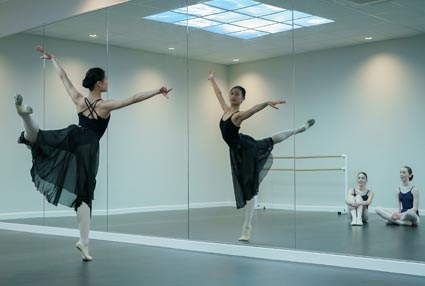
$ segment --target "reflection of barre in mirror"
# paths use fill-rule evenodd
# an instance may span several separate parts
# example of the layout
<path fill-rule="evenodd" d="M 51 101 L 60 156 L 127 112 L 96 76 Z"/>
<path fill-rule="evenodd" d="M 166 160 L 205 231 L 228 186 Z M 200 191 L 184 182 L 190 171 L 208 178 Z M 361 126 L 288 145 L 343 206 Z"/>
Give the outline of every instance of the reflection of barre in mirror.
<path fill-rule="evenodd" d="M 269 171 L 278 171 L 301 172 L 321 172 L 344 171 L 344 196 L 345 198 L 345 193 L 348 188 L 348 157 L 345 153 L 340 155 L 321 155 L 299 156 L 273 156 L 273 160 L 285 160 L 289 159 L 296 160 L 322 159 L 339 159 L 339 158 L 344 160 L 342 167 L 336 168 L 278 168 L 270 168 Z M 265 209 L 266 207 L 258 203 L 257 208 Z M 345 207 L 343 207 L 342 210 L 339 210 L 338 213 L 339 214 L 345 213 Z"/>
<path fill-rule="evenodd" d="M 273 162 L 271 154 L 274 144 L 280 143 L 291 136 L 305 131 L 315 123 L 315 119 L 310 119 L 303 125 L 298 128 L 279 132 L 267 138 L 261 140 L 257 140 L 245 134 L 238 133 L 242 122 L 268 106 L 277 109 L 276 105 L 287 103 L 282 100 L 262 102 L 245 111 L 240 111 L 240 106 L 245 99 L 245 89 L 240 86 L 236 86 L 231 89 L 229 95 L 229 99 L 230 105 L 227 104 L 215 80 L 215 72 L 210 72 L 208 79 L 211 83 L 216 96 L 221 106 L 224 113 L 221 118 L 220 123 L 220 128 L 223 139 L 229 147 L 231 164 L 232 176 L 236 205 L 238 209 L 246 206 L 246 212 L 240 241 L 248 241 L 250 237 L 251 225 L 255 209 L 256 196 L 261 182 L 265 177 Z"/>
<path fill-rule="evenodd" d="M 400 178 L 402 185 L 398 187 L 395 193 L 396 196 L 397 208 L 395 211 L 388 209 L 377 207 L 375 211 L 380 216 L 386 220 L 387 224 L 410 226 L 417 226 L 420 220 L 419 217 L 419 191 L 416 186 L 411 184 L 414 176 L 411 168 L 407 166 L 403 166 L 400 170 Z"/>
<path fill-rule="evenodd" d="M 26 145 L 31 149 L 33 161 L 31 172 L 32 179 L 36 187 L 46 198 L 48 202 L 54 205 L 60 204 L 72 208 L 76 211 L 80 234 L 80 239 L 76 244 L 77 249 L 81 252 L 84 261 L 92 260 L 89 251 L 89 234 L 93 199 L 99 162 L 99 142 L 107 128 L 112 111 L 137 103 L 159 94 L 166 96 L 172 90 L 165 87 L 151 91 L 138 93 L 125 99 L 103 100 L 101 94 L 108 91 L 108 81 L 102 68 L 92 68 L 88 70 L 82 84 L 86 88 L 91 90 L 86 98 L 76 89 L 59 63 L 56 57 L 46 51 L 41 47 L 37 47 L 37 51 L 43 54 L 42 59 L 51 60 L 55 71 L 61 80 L 68 94 L 75 105 L 79 120 L 78 126 L 74 124 L 59 130 L 41 130 L 31 115 L 33 111 L 31 107 L 23 103 L 22 95 L 15 96 L 15 105 L 17 112 L 23 120 L 24 130 L 17 141 Z"/>

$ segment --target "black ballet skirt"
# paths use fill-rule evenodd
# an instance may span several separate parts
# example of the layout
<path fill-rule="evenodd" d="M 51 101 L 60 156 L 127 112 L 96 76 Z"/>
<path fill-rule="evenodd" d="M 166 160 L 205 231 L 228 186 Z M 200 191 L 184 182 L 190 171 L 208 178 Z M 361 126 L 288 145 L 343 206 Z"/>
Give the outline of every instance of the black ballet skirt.
<path fill-rule="evenodd" d="M 260 140 L 256 140 L 250 136 L 239 133 L 240 127 L 234 125 L 231 119 L 233 114 L 226 120 L 221 119 L 220 124 L 220 129 L 224 140 L 229 147 L 233 184 L 237 209 L 242 208 L 246 205 L 246 201 L 251 200 L 254 196 L 258 194 L 259 186 L 271 167 L 273 162 L 272 151 L 274 144 L 270 137 Z"/>
<path fill-rule="evenodd" d="M 94 197 L 94 193 L 99 162 L 99 141 L 105 132 L 109 122 L 110 117 L 105 119 L 100 117 L 93 108 L 100 99 L 92 103 L 85 98 L 86 103 L 90 112 L 88 117 L 83 115 L 84 110 L 78 114 L 79 120 L 79 125 L 71 125 L 66 128 L 57 130 L 39 130 L 37 137 L 36 142 L 31 144 L 24 137 L 24 131 L 17 142 L 26 144 L 31 150 L 33 164 L 31 170 L 32 179 L 38 191 L 44 195 L 49 203 L 55 205 L 59 204 L 77 209 L 83 201 L 91 208 Z M 97 114 L 97 119 L 92 115 Z"/>

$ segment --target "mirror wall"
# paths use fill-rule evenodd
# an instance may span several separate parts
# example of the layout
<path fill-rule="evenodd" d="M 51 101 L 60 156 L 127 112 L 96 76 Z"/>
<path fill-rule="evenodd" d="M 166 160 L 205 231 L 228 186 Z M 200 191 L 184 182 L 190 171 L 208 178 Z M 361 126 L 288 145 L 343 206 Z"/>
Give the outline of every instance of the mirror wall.
<path fill-rule="evenodd" d="M 25 33 L 14 35 L 0 39 L 0 47 L 1 103 L 1 128 L 4 133 L 2 141 L 3 150 L 1 152 L 1 177 L 4 184 L 1 191 L 5 197 L 1 201 L 1 220 L 23 221 L 27 223 L 44 224 L 44 199 L 34 190 L 29 171 L 31 167 L 31 154 L 25 147 L 15 142 L 23 129 L 22 123 L 16 113 L 13 96 L 18 93 L 28 95 L 27 100 L 34 110 L 40 111 L 33 115 L 35 120 L 43 126 L 44 98 L 44 82 L 43 63 L 38 57 L 34 57 L 34 48 L 43 38 L 43 28 L 38 28 Z"/>
<path fill-rule="evenodd" d="M 110 87 L 109 94 L 111 99 L 124 98 L 141 91 L 157 90 L 164 85 L 173 88 L 168 99 L 160 95 L 124 109 L 114 112 L 109 129 L 108 137 L 109 141 L 108 157 L 109 163 L 109 204 L 108 227 L 109 231 L 181 238 L 188 238 L 188 139 L 187 54 L 187 32 L 185 26 L 180 26 L 176 29 L 144 18 L 148 16 L 187 5 L 185 1 L 136 1 L 108 9 L 109 53 L 108 51 Z"/>
<path fill-rule="evenodd" d="M 285 248 L 419 261 L 425 261 L 425 248 L 422 228 L 388 225 L 375 212 L 376 207 L 395 208 L 400 168 L 408 164 L 413 170 L 415 184 L 421 191 L 424 153 L 419 145 L 423 140 L 420 128 L 422 121 L 424 60 L 422 49 L 425 43 L 423 14 L 425 7 L 422 1 L 373 1 L 333 0 L 263 1 L 265 12 L 252 1 L 135 1 L 82 15 L 19 34 L 0 39 L 0 76 L 2 95 L 2 129 L 7 134 L 1 164 L 6 199 L 1 202 L 1 221 L 76 228 L 75 216 L 72 210 L 47 204 L 35 190 L 29 176 L 31 154 L 15 140 L 22 127 L 13 107 L 12 95 L 19 92 L 34 109 L 34 118 L 46 129 L 62 128 L 77 121 L 75 110 L 50 63 L 39 59 L 34 47 L 40 43 L 58 57 L 75 85 L 84 93 L 81 82 L 87 69 L 93 66 L 103 67 L 108 73 L 109 91 L 103 95 L 105 99 L 119 99 L 166 85 L 173 88 L 169 99 L 157 96 L 141 103 L 113 112 L 107 132 L 101 141 L 100 162 L 93 208 L 92 229 L 115 232 L 271 247 Z M 247 92 L 240 109 L 245 110 L 267 101 L 286 100 L 277 111 L 268 106 L 242 122 L 240 132 L 258 139 L 266 138 L 287 131 L 298 130 L 309 118 L 317 121 L 312 127 L 273 146 L 273 164 L 260 186 L 256 202 L 249 242 L 238 241 L 243 229 L 246 208 L 236 209 L 230 150 L 220 134 L 219 123 L 224 113 L 208 78 L 215 71 L 215 81 L 228 105 L 232 100 L 230 90 L 235 86 L 243 86 Z M 362 226 L 351 226 L 344 200 L 349 189 L 357 186 L 357 175 L 361 170 L 368 174 L 367 188 L 375 193 L 369 208 L 369 221 Z M 422 195 L 419 199 L 419 211 L 425 203 Z M 223 14 L 234 17 L 229 21 Z"/>
<path fill-rule="evenodd" d="M 82 87 L 82 81 L 87 70 L 92 67 L 99 67 L 108 70 L 107 15 L 106 9 L 75 17 L 45 26 L 43 38 L 41 43 L 47 51 L 51 51 L 57 57 L 59 62 L 68 74 L 70 80 L 80 92 L 87 96 L 89 90 Z M 44 62 L 44 92 L 43 97 L 45 110 L 43 114 L 45 122 L 44 129 L 48 130 L 60 129 L 72 124 L 77 124 L 78 118 L 74 104 L 66 92 L 62 83 L 50 60 Z M 106 231 L 107 227 L 108 178 L 108 163 L 107 159 L 108 143 L 108 135 L 100 141 L 99 167 L 96 179 L 96 189 L 92 209 L 92 229 Z M 56 206 L 45 202 L 45 225 L 54 226 L 76 228 L 75 210 L 60 205 Z M 34 56 L 41 55 L 32 50 Z"/>
<path fill-rule="evenodd" d="M 250 164 L 259 164 L 261 148 L 254 154 L 250 151 L 251 141 L 245 139 L 230 151 L 220 132 L 219 123 L 226 120 L 236 109 L 230 105 L 235 105 L 238 99 L 230 93 L 235 86 L 242 86 L 246 91 L 245 98 L 240 105 L 240 111 L 248 110 L 269 101 L 286 100 L 287 104 L 277 105 L 278 110 L 269 107 L 261 108 L 250 117 L 240 124 L 240 132 L 262 142 L 255 143 L 258 148 L 275 133 L 294 128 L 294 107 L 292 93 L 292 41 L 291 24 L 285 26 L 286 32 L 271 34 L 259 30 L 241 28 L 242 26 L 253 27 L 273 22 L 259 17 L 265 14 L 275 13 L 283 9 L 276 6 L 264 6 L 252 1 L 212 1 L 201 4 L 196 0 L 189 8 L 202 6 L 203 11 L 208 11 L 215 14 L 201 16 L 214 26 L 201 29 L 193 28 L 191 20 L 188 21 L 189 89 L 190 108 L 189 145 L 190 176 L 189 187 L 189 239 L 268 246 L 295 247 L 294 224 L 294 172 L 281 173 L 270 170 L 259 188 L 258 196 L 254 197 L 257 201 L 257 208 L 250 224 L 248 211 L 250 202 L 243 208 L 235 209 L 235 198 L 241 197 L 242 206 L 252 188 L 250 182 L 256 174 L 250 170 Z M 272 155 L 288 156 L 294 155 L 294 136 L 273 147 Z M 230 112 L 224 112 L 215 94 L 213 86 L 208 80 L 209 72 L 215 72 L 215 80 L 227 104 L 230 108 Z M 271 197 L 277 198 L 286 206 L 282 209 L 258 209 Z M 277 72 L 272 59 L 281 54 L 288 55 L 285 66 Z M 238 242 L 238 238 L 244 236 L 245 225 L 252 225 L 250 242 Z M 281 1 L 282 7 L 290 8 L 290 1 Z M 290 166 L 294 163 L 290 160 L 286 164 Z M 274 162 L 273 169 L 280 165 Z"/>
<path fill-rule="evenodd" d="M 294 89 L 296 122 L 308 117 L 316 118 L 316 125 L 311 130 L 308 141 L 297 136 L 295 156 L 314 155 L 347 155 L 347 185 L 345 188 L 345 173 L 340 170 L 331 171 L 297 172 L 296 178 L 297 214 L 296 232 L 297 236 L 297 248 L 320 251 L 424 261 L 423 231 L 421 227 L 403 227 L 386 224 L 384 219 L 373 213 L 377 207 L 395 209 L 397 202 L 396 192 L 401 184 L 400 173 L 401 166 L 411 166 L 414 176 L 408 187 L 415 185 L 420 190 L 424 183 L 424 150 L 415 143 L 423 141 L 423 134 L 416 131 L 425 119 L 419 107 L 424 103 L 423 91 L 424 59 L 421 51 L 424 44 L 425 23 L 422 16 L 425 7 L 421 1 L 294 1 L 294 9 L 335 21 L 327 24 L 294 30 L 294 68 L 295 78 Z M 358 194 L 360 189 L 356 178 L 359 171 L 368 174 L 368 182 L 364 188 L 375 193 L 369 208 L 369 220 L 361 226 L 351 226 L 349 215 L 336 215 L 338 211 L 348 210 L 343 201 L 348 189 L 356 188 Z M 345 158 L 297 159 L 297 168 L 331 169 L 345 168 Z M 424 198 L 418 195 L 419 210 L 424 209 Z M 302 20 L 294 20 L 295 24 L 303 24 Z"/>

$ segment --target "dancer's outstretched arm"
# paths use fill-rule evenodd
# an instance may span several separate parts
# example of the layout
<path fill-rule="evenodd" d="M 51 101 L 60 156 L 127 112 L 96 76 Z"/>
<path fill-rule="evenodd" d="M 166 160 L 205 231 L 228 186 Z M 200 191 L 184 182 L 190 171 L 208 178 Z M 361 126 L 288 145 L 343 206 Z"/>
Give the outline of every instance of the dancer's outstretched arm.
<path fill-rule="evenodd" d="M 127 98 L 121 99 L 112 99 L 103 101 L 99 106 L 99 107 L 103 109 L 108 113 L 114 110 L 120 109 L 133 104 L 143 101 L 152 97 L 156 95 L 162 94 L 164 96 L 168 98 L 168 93 L 173 89 L 168 89 L 168 88 L 164 86 L 159 89 L 145 92 L 141 92 L 137 93 L 133 96 Z"/>
<path fill-rule="evenodd" d="M 229 106 L 226 103 L 223 97 L 222 93 L 220 89 L 215 81 L 215 72 L 210 72 L 208 78 L 208 79 L 211 83 L 214 90 L 216 96 L 224 112 L 228 111 L 229 110 Z"/>
<path fill-rule="evenodd" d="M 234 117 L 233 118 L 233 122 L 238 125 L 239 125 L 245 120 L 249 118 L 256 113 L 262 110 L 266 107 L 269 106 L 275 109 L 279 109 L 275 105 L 287 103 L 283 100 L 278 100 L 276 101 L 269 101 L 256 105 L 249 109 L 248 110 L 236 113 Z"/>
<path fill-rule="evenodd" d="M 77 107 L 81 105 L 83 98 L 82 94 L 76 90 L 76 89 L 72 83 L 69 79 L 65 71 L 61 66 L 58 61 L 56 57 L 50 53 L 47 52 L 43 47 L 39 46 L 35 49 L 44 55 L 40 57 L 43 59 L 51 60 L 55 70 L 62 82 L 68 94 L 71 98 L 74 103 Z"/>

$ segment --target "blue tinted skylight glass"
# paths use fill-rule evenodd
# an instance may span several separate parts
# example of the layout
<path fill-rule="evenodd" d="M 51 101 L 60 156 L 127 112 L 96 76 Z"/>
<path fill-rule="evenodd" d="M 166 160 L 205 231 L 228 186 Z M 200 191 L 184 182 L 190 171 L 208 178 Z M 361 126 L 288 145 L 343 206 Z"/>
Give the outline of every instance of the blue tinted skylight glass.
<path fill-rule="evenodd" d="M 212 0 L 214 1 L 209 1 L 204 3 L 204 4 L 209 5 L 228 10 L 233 10 L 242 8 L 254 5 L 256 5 L 260 4 L 259 2 L 248 0 Z"/>
<path fill-rule="evenodd" d="M 251 19 L 240 21 L 234 22 L 233 24 L 247 28 L 254 28 L 258 27 L 263 26 L 274 24 L 274 22 L 258 18 L 251 18 Z"/>
<path fill-rule="evenodd" d="M 178 21 L 185 20 L 188 18 L 192 18 L 190 16 L 172 12 L 171 11 L 167 11 L 169 12 L 166 12 L 145 17 L 145 19 L 153 20 L 162 22 L 173 23 Z"/>
<path fill-rule="evenodd" d="M 295 20 L 294 19 L 294 24 L 299 25 L 305 27 L 313 26 L 318 25 L 334 22 L 335 21 L 319 17 L 313 16 L 311 17 L 303 18 Z"/>
<path fill-rule="evenodd" d="M 186 13 L 190 15 L 200 16 L 204 16 L 222 12 L 224 12 L 224 10 L 214 7 L 209 6 L 202 4 L 195 4 L 197 5 L 193 5 L 173 10 L 173 12 L 176 12 L 184 14 Z"/>
<path fill-rule="evenodd" d="M 263 16 L 261 18 L 278 22 L 283 22 L 292 20 L 292 18 L 297 19 L 305 17 L 309 17 L 313 15 L 301 12 L 294 10 L 295 11 L 287 10 L 286 11 L 269 15 Z"/>
<path fill-rule="evenodd" d="M 145 19 L 153 20 L 185 26 L 198 28 L 243 39 L 249 39 L 274 33 L 334 22 L 334 21 L 298 11 L 287 10 L 283 8 L 273 6 L 250 0 L 213 0 L 202 3 L 180 8 L 162 13 L 145 17 Z"/>
<path fill-rule="evenodd" d="M 253 6 L 241 9 L 236 10 L 236 12 L 243 13 L 254 17 L 258 17 L 274 13 L 282 12 L 286 10 L 284 9 L 269 5 L 264 4 L 260 4 L 260 5 Z"/>
<path fill-rule="evenodd" d="M 268 33 L 252 30 L 244 30 L 244 31 L 233 33 L 231 33 L 226 35 L 231 36 L 243 39 L 250 39 L 266 35 L 268 35 Z"/>
<path fill-rule="evenodd" d="M 193 19 L 185 20 L 177 22 L 175 24 L 187 26 L 195 28 L 202 28 L 210 26 L 219 25 L 220 23 L 202 18 L 195 18 Z"/>
<path fill-rule="evenodd" d="M 224 23 L 228 23 L 237 21 L 244 20 L 250 18 L 250 16 L 229 11 L 229 12 L 222 13 L 211 15 L 204 17 L 204 18 L 212 20 L 217 21 Z"/>
<path fill-rule="evenodd" d="M 287 10 L 282 12 L 269 15 L 268 15 L 261 17 L 261 18 L 278 22 L 283 22 L 287 21 L 292 20 L 292 12 L 291 10 Z"/>
<path fill-rule="evenodd" d="M 208 31 L 221 34 L 225 34 L 242 31 L 243 30 L 245 30 L 245 28 L 240 27 L 228 24 L 223 24 L 221 25 L 220 25 L 204 28 L 203 29 Z"/>
<path fill-rule="evenodd" d="M 290 25 L 279 23 L 275 24 L 262 27 L 257 28 L 257 30 L 264 32 L 271 33 L 277 33 L 290 30 L 292 29 L 292 26 Z"/>
<path fill-rule="evenodd" d="M 307 17 L 311 16 L 313 15 L 301 12 L 294 10 L 293 11 L 293 18 L 296 19 Z"/>

